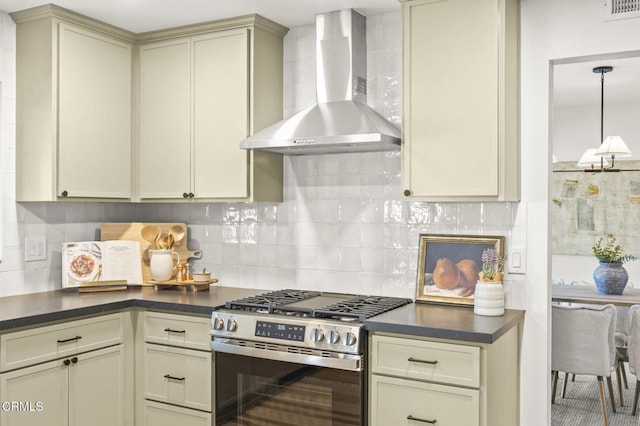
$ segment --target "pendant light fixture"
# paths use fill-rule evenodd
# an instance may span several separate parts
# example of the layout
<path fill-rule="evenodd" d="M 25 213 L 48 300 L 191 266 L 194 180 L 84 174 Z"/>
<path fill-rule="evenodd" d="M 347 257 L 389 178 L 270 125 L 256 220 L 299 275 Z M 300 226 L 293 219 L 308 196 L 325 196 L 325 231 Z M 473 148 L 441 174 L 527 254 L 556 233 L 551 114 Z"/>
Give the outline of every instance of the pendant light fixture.
<path fill-rule="evenodd" d="M 578 162 L 578 166 L 583 167 L 588 167 L 585 172 L 616 172 L 621 170 L 615 168 L 615 157 L 627 157 L 631 156 L 631 152 L 620 136 L 608 136 L 605 140 L 604 135 L 604 80 L 605 74 L 612 71 L 614 67 L 608 66 L 601 66 L 593 68 L 592 72 L 601 74 L 600 132 L 600 146 L 596 148 L 587 149 Z M 611 166 L 607 168 L 608 164 L 607 158 L 611 158 Z M 598 163 L 600 167 L 596 168 Z"/>

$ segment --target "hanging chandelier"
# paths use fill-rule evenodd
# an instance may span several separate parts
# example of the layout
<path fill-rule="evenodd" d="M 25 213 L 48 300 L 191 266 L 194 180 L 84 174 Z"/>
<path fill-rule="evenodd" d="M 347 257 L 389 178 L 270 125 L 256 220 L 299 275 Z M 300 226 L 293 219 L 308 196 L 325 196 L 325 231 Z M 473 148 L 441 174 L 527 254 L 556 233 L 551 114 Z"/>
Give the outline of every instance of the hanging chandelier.
<path fill-rule="evenodd" d="M 605 74 L 612 71 L 614 67 L 608 66 L 601 66 L 593 68 L 592 72 L 601 74 L 601 91 L 600 114 L 600 147 L 587 149 L 578 162 L 578 167 L 586 167 L 585 172 L 617 172 L 621 170 L 615 168 L 615 161 L 616 157 L 627 157 L 631 156 L 631 152 L 623 140 L 620 136 L 608 136 L 604 139 L 604 80 Z M 608 159 L 612 160 L 609 167 Z"/>

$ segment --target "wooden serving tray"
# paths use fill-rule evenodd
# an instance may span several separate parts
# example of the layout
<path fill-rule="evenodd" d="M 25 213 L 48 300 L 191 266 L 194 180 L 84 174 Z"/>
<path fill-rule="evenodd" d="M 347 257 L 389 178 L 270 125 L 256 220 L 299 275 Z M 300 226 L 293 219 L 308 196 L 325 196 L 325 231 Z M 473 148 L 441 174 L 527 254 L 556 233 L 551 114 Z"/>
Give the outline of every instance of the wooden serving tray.
<path fill-rule="evenodd" d="M 149 250 L 151 248 L 151 243 L 143 238 L 140 231 L 148 224 L 154 224 L 159 226 L 161 230 L 161 235 L 167 235 L 172 226 L 180 226 L 184 231 L 184 238 L 180 241 L 174 244 L 173 251 L 180 256 L 181 262 L 185 262 L 190 258 L 201 258 L 203 253 L 199 250 L 191 250 L 187 249 L 188 231 L 186 223 L 102 223 L 100 230 L 100 237 L 101 241 L 114 240 L 125 240 L 138 241 L 140 245 L 143 281 L 145 285 L 151 285 L 152 278 L 150 270 L 150 261 Z"/>
<path fill-rule="evenodd" d="M 182 281 L 171 280 L 167 281 L 158 281 L 152 280 L 148 282 L 153 285 L 155 290 L 171 288 L 180 290 L 181 291 L 190 291 L 194 292 L 201 291 L 208 291 L 210 284 L 218 282 L 218 279 L 213 278 L 207 281 L 196 281 L 198 282 L 192 280 Z"/>

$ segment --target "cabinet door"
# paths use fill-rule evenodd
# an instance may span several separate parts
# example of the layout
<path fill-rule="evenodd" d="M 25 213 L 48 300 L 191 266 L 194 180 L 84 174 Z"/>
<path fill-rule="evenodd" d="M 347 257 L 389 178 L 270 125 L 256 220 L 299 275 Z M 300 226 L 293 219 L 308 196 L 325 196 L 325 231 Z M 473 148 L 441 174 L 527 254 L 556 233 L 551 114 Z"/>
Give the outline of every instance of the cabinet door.
<path fill-rule="evenodd" d="M 193 43 L 194 149 L 193 153 L 194 195 L 200 198 L 215 198 L 248 197 L 248 152 L 239 148 L 240 141 L 248 136 L 248 87 L 249 55 L 248 30 L 243 30 L 223 31 L 193 39 Z"/>
<path fill-rule="evenodd" d="M 0 374 L 0 396 L 3 406 L 0 410 L 0 424 L 4 426 L 31 426 L 36 425 L 59 426 L 67 426 L 68 422 L 67 404 L 68 398 L 68 367 L 63 364 L 63 360 L 57 360 L 22 369 Z M 9 410 L 5 409 L 5 403 L 20 403 L 20 406 L 11 406 Z"/>
<path fill-rule="evenodd" d="M 168 42 L 157 43 L 140 46 L 140 73 L 139 126 L 140 138 L 139 185 L 141 198 L 182 198 L 184 193 L 191 193 L 190 144 L 191 137 L 190 64 L 190 49 L 189 39 L 180 39 Z"/>
<path fill-rule="evenodd" d="M 65 24 L 59 24 L 58 69 L 58 168 L 57 195 L 73 197 L 131 198 L 131 64 L 132 52 L 131 45 Z"/>
<path fill-rule="evenodd" d="M 152 344 L 145 344 L 144 353 L 144 392 L 147 399 L 173 404 L 205 411 L 212 411 L 212 378 L 211 367 L 212 363 L 211 352 L 199 351 Z"/>
<path fill-rule="evenodd" d="M 371 425 L 375 426 L 433 424 L 440 426 L 480 426 L 480 398 L 478 390 L 432 384 L 383 376 L 372 375 L 371 392 Z"/>
<path fill-rule="evenodd" d="M 438 199 L 498 199 L 500 195 L 500 182 L 505 153 L 500 147 L 506 137 L 501 129 L 500 108 L 504 108 L 503 75 L 500 66 L 500 16 L 501 0 L 427 0 L 403 3 L 404 49 L 404 103 L 405 117 L 403 125 L 403 185 L 406 195 Z"/>
<path fill-rule="evenodd" d="M 73 357 L 72 361 L 77 358 L 77 362 L 72 362 L 69 367 L 69 426 L 116 426 L 125 424 L 125 396 L 124 361 L 123 346 L 119 345 L 83 354 Z"/>

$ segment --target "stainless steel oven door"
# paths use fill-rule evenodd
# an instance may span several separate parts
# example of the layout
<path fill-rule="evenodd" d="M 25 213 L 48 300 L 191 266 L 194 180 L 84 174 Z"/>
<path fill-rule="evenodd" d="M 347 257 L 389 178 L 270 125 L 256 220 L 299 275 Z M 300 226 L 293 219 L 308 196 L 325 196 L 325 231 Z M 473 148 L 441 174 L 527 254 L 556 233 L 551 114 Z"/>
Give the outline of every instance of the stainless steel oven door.
<path fill-rule="evenodd" d="M 276 345 L 268 345 L 271 349 L 258 349 L 249 347 L 246 353 L 236 345 L 224 346 L 224 339 L 220 339 L 216 345 L 215 338 L 212 346 L 214 350 L 215 385 L 215 425 L 221 426 L 277 425 L 286 426 L 361 426 L 365 425 L 365 395 L 364 374 L 361 367 L 357 370 L 340 369 L 304 363 L 299 353 L 290 354 L 298 356 L 289 357 L 286 353 L 276 349 Z M 267 352 L 276 355 L 269 358 Z M 261 351 L 259 356 L 255 356 L 257 351 Z"/>

